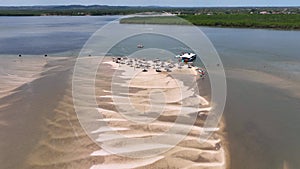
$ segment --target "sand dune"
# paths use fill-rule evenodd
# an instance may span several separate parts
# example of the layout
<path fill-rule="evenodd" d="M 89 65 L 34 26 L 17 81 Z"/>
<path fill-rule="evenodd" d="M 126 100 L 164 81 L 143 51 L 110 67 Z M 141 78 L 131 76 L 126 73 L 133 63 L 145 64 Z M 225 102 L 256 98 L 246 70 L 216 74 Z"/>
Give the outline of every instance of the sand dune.
<path fill-rule="evenodd" d="M 13 97 L 14 89 L 28 83 L 26 90 L 36 91 L 36 85 L 41 86 L 39 90 L 46 91 L 35 98 L 52 106 L 35 105 L 27 109 L 33 116 L 31 122 L 38 118 L 39 124 L 35 126 L 41 134 L 34 137 L 35 141 L 28 146 L 33 137 L 24 136 L 22 142 L 27 142 L 28 151 L 22 154 L 22 159 L 17 168 L 48 169 L 76 169 L 89 168 L 93 169 L 106 168 L 217 168 L 226 168 L 225 147 L 216 148 L 216 144 L 223 142 L 222 128 L 203 128 L 203 116 L 207 116 L 211 108 L 207 100 L 181 81 L 180 76 L 173 78 L 164 73 L 159 74 L 153 71 L 146 76 L 139 70 L 132 71 L 122 65 L 121 69 L 109 59 L 100 66 L 96 76 L 88 71 L 92 65 L 97 64 L 98 57 L 82 58 L 84 64 L 79 67 L 80 72 L 79 76 L 73 79 L 83 85 L 77 86 L 79 91 L 78 95 L 83 99 L 78 102 L 82 106 L 76 115 L 73 102 L 74 94 L 72 88 L 72 72 L 73 66 L 72 61 L 38 60 L 27 61 L 20 70 L 29 68 L 24 79 L 17 78 L 21 81 L 17 81 L 2 70 L 3 75 L 7 76 L 5 82 L 1 81 L 3 90 L 12 91 L 12 93 L 3 92 L 3 97 L 10 96 L 11 100 L 5 99 L 0 107 L 1 112 L 11 112 L 11 105 L 17 104 L 21 107 L 28 94 L 20 92 Z M 199 143 L 199 135 L 206 130 L 217 131 L 211 138 L 204 143 Z M 82 124 L 90 124 L 86 132 L 78 121 L 80 114 L 88 114 L 93 112 L 98 113 L 90 119 L 81 119 Z M 140 140 L 145 138 L 149 140 L 163 136 L 167 139 L 146 143 Z M 112 80 L 116 80 L 114 84 L 128 89 L 112 90 Z M 22 76 L 22 71 L 10 71 L 11 75 Z M 192 70 L 183 70 L 177 74 L 193 74 Z M 189 120 L 195 116 L 196 125 L 191 126 Z M 10 125 L 10 121 L 0 121 L 0 126 Z M 130 101 L 131 107 L 122 105 L 125 101 Z M 182 139 L 177 145 L 173 145 L 175 139 Z M 95 85 L 95 92 L 90 90 L 91 85 Z M 65 85 L 54 87 L 57 82 Z M 96 106 L 89 101 L 96 99 Z M 138 155 L 145 158 L 129 158 Z M 132 72 L 136 73 L 135 78 L 131 78 Z M 16 91 L 24 91 L 23 87 Z M 11 152 L 12 156 L 19 152 Z M 197 115 L 202 111 L 202 117 Z M 112 75 L 117 79 L 111 79 Z M 90 79 L 96 79 L 92 83 Z M 49 84 L 47 79 L 52 80 Z M 89 136 L 85 133 L 90 132 Z M 173 133 L 165 133 L 171 131 Z M 192 75 L 191 78 L 196 78 Z"/>
<path fill-rule="evenodd" d="M 224 148 L 216 149 L 215 145 L 221 141 L 219 138 L 207 140 L 205 144 L 200 144 L 199 139 L 199 134 L 207 130 L 218 131 L 220 128 L 203 128 L 200 126 L 190 126 L 181 122 L 175 128 L 178 133 L 169 135 L 164 133 L 174 126 L 174 117 L 180 116 L 185 117 L 190 117 L 193 113 L 204 112 L 209 112 L 210 109 L 208 101 L 199 95 L 193 96 L 195 94 L 190 86 L 185 86 L 181 81 L 171 77 L 164 73 L 158 73 L 152 70 L 144 74 L 125 65 L 119 66 L 112 62 L 106 62 L 99 67 L 107 67 L 100 70 L 105 70 L 105 76 L 109 76 L 109 72 L 114 77 L 114 85 L 118 85 L 117 92 L 110 86 L 111 81 L 99 81 L 97 91 L 99 107 L 97 110 L 102 114 L 103 118 L 97 120 L 101 122 L 106 122 L 108 126 L 97 129 L 90 133 L 98 134 L 96 141 L 104 148 L 91 153 L 91 156 L 104 157 L 104 162 L 100 164 L 96 164 L 90 167 L 94 169 L 101 168 L 183 168 L 214 168 L 226 168 Z M 177 137 L 182 137 L 180 130 L 184 129 L 191 130 L 181 143 L 174 147 L 170 143 L 161 140 L 159 144 L 148 144 L 140 141 L 139 138 L 150 138 L 163 135 L 171 140 Z M 137 159 L 126 158 L 126 156 L 147 155 L 151 156 Z M 153 156 L 150 154 L 162 151 L 162 154 L 157 154 L 158 160 L 152 161 Z M 157 91 L 163 93 L 163 95 L 151 97 L 153 91 Z M 193 76 L 194 73 L 189 70 L 185 70 L 181 74 L 189 75 Z M 190 142 L 195 141 L 193 147 L 186 146 L 185 142 Z M 108 67 L 112 68 L 121 72 L 109 71 Z M 101 79 L 101 73 L 99 73 L 97 78 Z M 164 122 L 158 119 L 165 117 Z M 127 145 L 120 147 L 116 145 Z M 127 104 L 129 99 L 130 105 Z M 164 100 L 160 100 L 162 96 Z M 200 106 L 192 106 L 197 104 Z M 164 110 L 160 110 L 161 106 Z M 157 110 L 159 114 L 155 114 Z M 109 147 L 109 151 L 105 149 Z M 135 108 L 136 112 L 132 111 Z M 125 90 L 122 88 L 129 88 Z"/>

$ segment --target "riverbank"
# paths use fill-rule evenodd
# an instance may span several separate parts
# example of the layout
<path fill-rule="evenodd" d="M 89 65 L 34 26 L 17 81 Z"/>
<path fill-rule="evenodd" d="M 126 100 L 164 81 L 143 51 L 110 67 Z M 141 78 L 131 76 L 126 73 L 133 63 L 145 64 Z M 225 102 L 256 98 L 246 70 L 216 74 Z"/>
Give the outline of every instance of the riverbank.
<path fill-rule="evenodd" d="M 266 15 L 258 14 L 221 14 L 207 15 L 201 14 L 203 15 L 189 15 L 167 16 L 160 16 L 134 17 L 124 18 L 120 20 L 120 24 L 154 24 L 177 25 L 187 25 L 206 26 L 219 27 L 242 28 L 264 28 L 271 29 L 294 30 L 300 30 L 300 15 L 298 14 L 289 15 L 285 14 L 270 14 Z"/>

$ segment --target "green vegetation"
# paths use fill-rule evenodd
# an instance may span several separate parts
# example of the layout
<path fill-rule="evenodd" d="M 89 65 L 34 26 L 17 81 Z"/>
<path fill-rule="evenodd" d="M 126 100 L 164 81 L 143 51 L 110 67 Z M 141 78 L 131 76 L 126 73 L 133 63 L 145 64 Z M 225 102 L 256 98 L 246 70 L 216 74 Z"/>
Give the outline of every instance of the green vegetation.
<path fill-rule="evenodd" d="M 35 6 L 29 7 L 31 6 L 19 7 L 1 7 L 0 5 L 0 16 L 32 16 L 53 15 L 75 16 L 94 15 L 125 15 L 144 12 L 159 12 L 163 10 L 167 10 L 170 8 L 150 7 L 140 7 L 118 6 L 108 6 L 96 5 L 88 6 L 74 5 L 70 5 L 68 6 Z"/>
<path fill-rule="evenodd" d="M 148 6 L 143 7 L 135 6 L 137 7 L 129 6 L 117 6 L 95 5 L 86 6 L 80 5 L 67 5 L 65 6 L 9 6 L 11 7 L 0 6 L 0 16 L 30 16 L 53 15 L 69 15 L 73 16 L 92 15 L 124 15 L 137 13 L 150 12 L 154 13 L 157 12 L 161 13 L 166 12 L 180 15 L 211 14 L 215 15 L 224 14 L 248 14 L 250 13 L 255 14 L 259 14 L 260 12 L 264 12 L 272 14 L 300 14 L 300 7 L 212 7 L 208 8 L 200 7 L 170 7 Z"/>
<path fill-rule="evenodd" d="M 64 9 L 66 10 L 60 9 L 56 9 L 54 10 L 0 10 L 0 16 L 41 16 L 46 15 L 50 16 L 54 15 L 63 16 L 78 16 L 93 15 L 97 16 L 106 15 L 125 15 L 134 13 L 137 11 L 125 10 L 99 10 L 95 9 L 85 10 L 75 9 L 77 10 L 71 9 Z"/>
<path fill-rule="evenodd" d="M 193 24 L 195 25 L 208 26 L 214 26 L 233 27 L 237 27 L 258 28 L 266 28 L 289 29 L 300 29 L 300 15 L 298 14 L 289 14 L 291 15 L 283 14 L 268 14 L 264 15 L 258 14 L 222 14 L 220 15 L 187 15 L 179 16 L 182 18 L 187 20 Z"/>
<path fill-rule="evenodd" d="M 179 17 L 173 16 L 147 16 L 143 17 L 134 17 L 121 19 L 120 22 L 122 24 L 160 24 L 177 25 L 190 25 L 191 23 L 186 20 Z"/>
<path fill-rule="evenodd" d="M 76 5 L 70 5 L 66 6 L 50 6 L 0 7 L 0 16 L 31 16 L 54 15 L 68 15 L 73 16 L 96 15 L 125 15 L 137 13 L 146 13 L 150 14 L 163 13 L 169 13 L 176 14 L 179 18 L 175 16 L 166 16 L 152 17 L 154 16 L 126 18 L 120 21 L 121 23 L 142 24 L 170 24 L 183 25 L 192 24 L 200 26 L 209 26 L 232 27 L 261 28 L 288 29 L 300 29 L 300 8 L 296 7 L 225 7 L 205 8 L 197 7 L 193 8 L 175 7 L 157 7 L 153 6 L 145 7 L 116 6 L 94 5 L 88 6 Z"/>
<path fill-rule="evenodd" d="M 169 16 L 147 17 L 135 17 L 122 19 L 119 23 L 138 24 L 191 24 L 199 26 L 207 26 L 230 27 L 254 28 L 262 28 L 285 29 L 300 29 L 300 14 L 268 14 L 264 15 L 260 14 L 228 14 L 206 15 L 179 15 L 179 18 L 175 16 Z"/>

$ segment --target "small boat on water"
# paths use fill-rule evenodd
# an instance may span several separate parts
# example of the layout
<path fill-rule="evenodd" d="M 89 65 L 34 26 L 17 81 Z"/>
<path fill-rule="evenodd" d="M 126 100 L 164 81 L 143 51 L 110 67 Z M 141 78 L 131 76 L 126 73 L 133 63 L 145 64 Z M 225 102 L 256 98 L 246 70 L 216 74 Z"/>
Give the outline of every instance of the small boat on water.
<path fill-rule="evenodd" d="M 143 44 L 139 44 L 138 43 L 137 48 L 144 48 L 144 45 Z"/>
<path fill-rule="evenodd" d="M 196 54 L 192 53 L 183 53 L 183 54 L 175 56 L 177 58 L 178 58 L 183 62 L 194 62 L 192 61 L 196 60 Z"/>

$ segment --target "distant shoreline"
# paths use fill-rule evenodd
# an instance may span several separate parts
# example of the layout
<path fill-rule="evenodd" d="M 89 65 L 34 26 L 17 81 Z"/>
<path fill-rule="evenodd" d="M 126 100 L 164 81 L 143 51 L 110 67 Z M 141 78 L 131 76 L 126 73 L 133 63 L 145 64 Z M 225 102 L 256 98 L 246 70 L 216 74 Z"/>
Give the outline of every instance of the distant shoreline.
<path fill-rule="evenodd" d="M 95 16 L 120 15 L 123 16 L 127 15 L 136 14 L 146 15 L 142 18 L 130 18 L 122 19 L 119 23 L 134 24 L 156 24 L 179 25 L 192 25 L 201 26 L 218 27 L 241 28 L 260 28 L 286 30 L 300 30 L 300 8 L 295 6 L 289 7 L 212 7 L 186 7 L 140 6 L 117 6 L 95 5 L 83 6 L 85 5 L 63 5 L 59 6 L 0 6 L 0 16 L 12 16 L 16 17 L 21 16 Z M 152 15 L 161 15 L 164 17 L 155 17 Z"/>
<path fill-rule="evenodd" d="M 122 24 L 152 24 L 175 25 L 189 25 L 204 26 L 217 27 L 240 28 L 255 28 L 287 30 L 300 30 L 300 15 L 298 14 L 289 15 L 275 14 L 262 15 L 260 14 L 219 14 L 217 15 L 190 15 L 168 16 L 160 16 L 134 17 L 121 19 L 120 22 Z"/>

